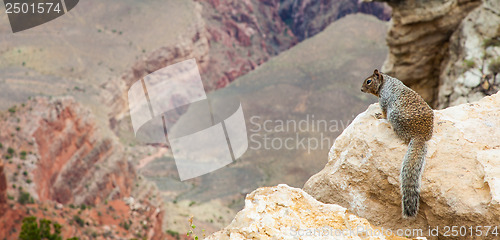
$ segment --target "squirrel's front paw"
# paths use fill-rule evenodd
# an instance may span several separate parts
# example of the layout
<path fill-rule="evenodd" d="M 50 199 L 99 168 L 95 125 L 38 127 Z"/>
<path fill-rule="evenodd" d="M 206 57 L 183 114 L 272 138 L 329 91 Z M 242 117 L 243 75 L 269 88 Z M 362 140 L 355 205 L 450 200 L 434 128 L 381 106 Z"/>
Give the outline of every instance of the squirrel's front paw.
<path fill-rule="evenodd" d="M 378 119 L 385 119 L 384 115 L 382 114 L 384 113 L 375 113 L 375 117 Z"/>

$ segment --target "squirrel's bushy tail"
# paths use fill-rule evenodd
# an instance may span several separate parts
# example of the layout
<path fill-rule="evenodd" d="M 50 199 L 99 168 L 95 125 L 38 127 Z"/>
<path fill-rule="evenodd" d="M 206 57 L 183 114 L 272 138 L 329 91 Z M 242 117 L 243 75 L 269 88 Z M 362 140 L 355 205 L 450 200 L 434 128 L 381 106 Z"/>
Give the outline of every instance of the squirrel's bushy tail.
<path fill-rule="evenodd" d="M 426 151 L 427 148 L 425 140 L 417 138 L 412 138 L 409 144 L 408 150 L 403 160 L 400 177 L 401 182 L 402 204 L 402 212 L 404 217 L 415 217 L 418 211 L 419 205 L 420 184 L 422 172 L 424 168 Z"/>

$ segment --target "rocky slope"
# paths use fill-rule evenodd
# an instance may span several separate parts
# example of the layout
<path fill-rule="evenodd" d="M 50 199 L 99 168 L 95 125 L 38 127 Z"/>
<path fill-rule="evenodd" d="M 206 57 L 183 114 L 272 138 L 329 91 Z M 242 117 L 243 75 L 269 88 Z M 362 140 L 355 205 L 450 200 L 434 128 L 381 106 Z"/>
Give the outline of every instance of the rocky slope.
<path fill-rule="evenodd" d="M 215 240 L 234 239 L 395 239 L 408 239 L 390 234 L 385 230 L 374 226 L 365 219 L 356 216 L 350 213 L 346 208 L 333 204 L 326 204 L 319 202 L 301 189 L 293 188 L 286 185 L 279 185 L 275 187 L 267 187 L 258 189 L 248 195 L 245 200 L 245 208 L 237 214 L 235 218 L 230 225 L 220 231 L 215 233 L 207 238 Z"/>
<path fill-rule="evenodd" d="M 336 140 L 329 153 L 329 161 L 323 170 L 310 178 L 304 186 L 304 190 L 320 201 L 327 203 L 335 203 L 347 208 L 351 212 L 367 219 L 376 225 L 392 229 L 407 228 L 421 229 L 425 232 L 430 228 L 440 227 L 439 237 L 445 236 L 445 226 L 464 226 L 469 237 L 476 239 L 495 239 L 499 236 L 492 231 L 487 237 L 485 231 L 481 232 L 468 228 L 472 226 L 496 226 L 500 221 L 500 168 L 500 92 L 478 102 L 456 106 L 435 112 L 434 133 L 428 144 L 425 169 L 422 178 L 420 212 L 415 220 L 402 219 L 399 186 L 399 169 L 407 148 L 397 137 L 386 120 L 378 120 L 373 116 L 380 111 L 378 104 L 373 104 L 364 112 L 357 116 L 353 122 Z"/>
<path fill-rule="evenodd" d="M 10 112 L 4 114 L 2 121 L 2 130 L 0 134 L 0 140 L 4 146 L 2 155 L 9 160 L 7 165 L 9 182 L 28 189 L 35 199 L 40 201 L 51 200 L 61 203 L 88 204 L 94 204 L 102 202 L 106 199 L 117 199 L 130 195 L 131 186 L 135 177 L 135 172 L 125 159 L 122 148 L 115 140 L 101 136 L 93 118 L 88 110 L 80 106 L 71 98 L 62 98 L 51 100 L 44 98 L 36 98 L 24 104 L 10 108 Z M 23 176 L 19 175 L 25 171 L 28 173 Z M 21 168 L 15 166 L 19 164 Z M 17 171 L 18 175 L 14 175 Z"/>
<path fill-rule="evenodd" d="M 162 238 L 162 214 L 160 209 L 156 207 L 154 201 L 141 200 L 142 207 L 133 208 L 127 205 L 122 199 L 131 195 L 136 179 L 135 171 L 126 159 L 123 148 L 115 139 L 103 137 L 91 113 L 69 97 L 52 99 L 36 98 L 17 106 L 12 107 L 0 116 L 0 154 L 3 159 L 0 175 L 0 197 L 8 195 L 8 206 L 0 218 L 0 235 L 9 238 L 18 234 L 23 217 L 30 215 L 52 219 L 70 227 L 63 228 L 63 235 L 68 236 L 78 236 L 84 239 L 95 234 L 132 236 L 141 235 L 157 238 Z M 123 226 L 112 233 L 112 230 L 119 227 L 124 218 L 131 220 L 126 230 Z M 129 217 L 134 211 L 138 212 L 133 217 Z M 80 211 L 73 206 L 78 206 Z"/>
<path fill-rule="evenodd" d="M 449 49 L 446 53 L 446 57 L 441 65 L 440 84 L 438 95 L 438 107 L 442 108 L 468 102 L 476 101 L 487 95 L 497 92 L 500 88 L 500 79 L 497 75 L 500 71 L 500 2 L 493 0 L 484 0 L 481 5 L 468 14 L 450 38 Z"/>
<path fill-rule="evenodd" d="M 386 39 L 390 50 L 382 70 L 387 73 L 400 79 L 407 85 L 416 91 L 432 106 L 437 106 L 437 99 L 438 87 L 440 82 L 441 66 L 448 53 L 450 44 L 450 38 L 467 15 L 475 8 L 481 4 L 481 0 L 472 0 L 424 1 L 413 0 L 407 1 L 394 1 L 388 0 L 386 1 L 392 8 L 392 13 L 391 26 Z"/>

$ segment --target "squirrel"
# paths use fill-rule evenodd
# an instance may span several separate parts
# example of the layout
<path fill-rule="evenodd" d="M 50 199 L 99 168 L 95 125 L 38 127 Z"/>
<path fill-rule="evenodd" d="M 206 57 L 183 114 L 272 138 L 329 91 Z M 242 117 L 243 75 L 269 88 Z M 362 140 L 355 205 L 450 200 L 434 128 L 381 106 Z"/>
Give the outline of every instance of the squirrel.
<path fill-rule="evenodd" d="M 426 142 L 432 137 L 434 115 L 433 111 L 420 95 L 413 90 L 406 86 L 398 79 L 382 73 L 375 69 L 373 75 L 366 78 L 362 86 L 361 91 L 367 93 L 371 93 L 379 98 L 379 103 L 383 113 L 375 115 L 378 119 L 385 118 L 390 122 L 395 132 L 408 146 L 407 152 L 403 160 L 400 175 L 402 202 L 402 215 L 406 218 L 411 218 L 416 216 L 419 208 L 420 188 L 421 177 L 424 167 L 427 148 Z"/>

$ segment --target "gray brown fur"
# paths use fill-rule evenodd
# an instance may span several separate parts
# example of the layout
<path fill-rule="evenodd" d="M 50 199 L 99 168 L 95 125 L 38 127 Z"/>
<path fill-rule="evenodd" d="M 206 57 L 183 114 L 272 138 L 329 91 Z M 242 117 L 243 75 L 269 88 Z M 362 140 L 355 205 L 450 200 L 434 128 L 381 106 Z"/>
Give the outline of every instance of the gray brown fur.
<path fill-rule="evenodd" d="M 424 100 L 414 91 L 406 86 L 399 80 L 382 73 L 375 70 L 373 74 L 365 80 L 361 89 L 362 92 L 373 94 L 379 98 L 379 103 L 382 110 L 382 117 L 388 119 L 396 133 L 405 143 L 409 144 L 408 150 L 403 160 L 400 174 L 402 201 L 402 213 L 404 217 L 415 217 L 418 213 L 421 175 L 425 166 L 426 143 L 432 136 L 434 115 L 432 110 Z"/>

